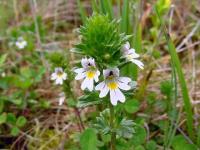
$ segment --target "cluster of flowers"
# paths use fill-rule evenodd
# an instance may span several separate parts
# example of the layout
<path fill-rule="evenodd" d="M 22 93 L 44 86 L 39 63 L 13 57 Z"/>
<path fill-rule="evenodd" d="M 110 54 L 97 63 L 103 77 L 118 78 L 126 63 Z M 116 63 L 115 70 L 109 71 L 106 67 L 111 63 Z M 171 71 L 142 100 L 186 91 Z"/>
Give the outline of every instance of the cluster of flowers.
<path fill-rule="evenodd" d="M 98 82 L 99 80 L 100 72 L 97 67 L 93 58 L 83 58 L 81 61 L 82 68 L 75 69 L 74 72 L 78 74 L 76 75 L 75 79 L 78 80 L 83 80 L 81 87 L 82 90 L 88 89 L 89 91 L 93 91 L 94 89 L 98 91 L 100 91 L 99 97 L 101 98 L 105 97 L 109 92 L 110 94 L 110 100 L 112 105 L 117 105 L 118 101 L 123 103 L 124 101 L 125 103 L 125 97 L 121 90 L 125 90 L 126 91 L 131 89 L 131 87 L 129 84 L 131 81 L 131 79 L 127 77 L 120 77 L 120 72 L 118 68 L 116 67 L 103 70 L 104 81 L 103 81 L 96 85 L 95 89 L 94 86 L 94 82 Z M 122 47 L 121 51 L 123 56 L 121 57 L 136 64 L 139 68 L 143 69 L 144 64 L 136 58 L 139 58 L 139 54 L 136 53 L 134 49 L 130 48 L 130 44 L 128 42 Z M 53 81 L 54 79 L 56 84 L 63 84 L 63 80 L 66 80 L 67 76 L 67 75 L 63 70 L 62 68 L 56 68 L 54 73 L 52 74 L 51 78 Z"/>

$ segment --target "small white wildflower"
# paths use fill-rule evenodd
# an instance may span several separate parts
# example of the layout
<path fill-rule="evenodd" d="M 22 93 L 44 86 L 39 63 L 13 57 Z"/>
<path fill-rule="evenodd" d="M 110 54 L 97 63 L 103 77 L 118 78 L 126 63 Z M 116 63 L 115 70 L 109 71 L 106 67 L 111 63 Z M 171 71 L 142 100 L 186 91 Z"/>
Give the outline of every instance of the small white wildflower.
<path fill-rule="evenodd" d="M 59 67 L 57 68 L 55 68 L 55 72 L 53 74 L 52 72 L 51 79 L 51 80 L 55 80 L 55 83 L 58 84 L 62 85 L 64 80 L 68 79 L 67 78 L 67 74 L 63 71 L 63 69 Z"/>
<path fill-rule="evenodd" d="M 24 49 L 27 45 L 27 41 L 26 41 L 21 37 L 19 38 L 18 39 L 15 44 L 19 49 Z"/>
<path fill-rule="evenodd" d="M 144 64 L 139 60 L 136 58 L 139 58 L 139 54 L 136 53 L 135 50 L 136 49 L 130 48 L 130 44 L 128 41 L 127 43 L 123 45 L 121 51 L 123 55 L 123 56 L 121 57 L 126 58 L 127 61 L 130 61 L 135 64 L 140 68 L 143 69 L 144 68 Z"/>
<path fill-rule="evenodd" d="M 65 100 L 65 94 L 63 92 L 59 94 L 60 98 L 59 96 L 59 106 L 63 105 L 63 104 Z"/>
<path fill-rule="evenodd" d="M 75 74 L 76 72 L 77 74 L 75 78 L 77 80 L 79 80 L 84 79 L 81 85 L 81 89 L 84 90 L 87 88 L 90 91 L 92 91 L 94 87 L 94 81 L 97 82 L 99 81 L 98 76 L 99 78 L 100 73 L 99 69 L 98 71 L 95 64 L 95 60 L 92 58 L 83 58 L 81 61 L 82 67 L 84 68 L 79 68 L 74 70 Z"/>
<path fill-rule="evenodd" d="M 105 97 L 110 91 L 110 100 L 113 106 L 117 105 L 118 100 L 119 101 L 123 103 L 124 101 L 125 103 L 125 97 L 123 93 L 122 93 L 120 89 L 124 90 L 126 91 L 131 89 L 131 85 L 130 87 L 129 82 L 131 82 L 131 79 L 127 77 L 119 77 L 119 69 L 117 68 L 112 68 L 114 69 L 109 69 L 103 70 L 104 77 L 104 81 L 98 84 L 95 88 L 95 90 L 99 90 L 100 92 L 99 98 Z"/>
<path fill-rule="evenodd" d="M 1 77 L 5 77 L 6 75 L 6 73 L 4 71 L 1 75 Z"/>

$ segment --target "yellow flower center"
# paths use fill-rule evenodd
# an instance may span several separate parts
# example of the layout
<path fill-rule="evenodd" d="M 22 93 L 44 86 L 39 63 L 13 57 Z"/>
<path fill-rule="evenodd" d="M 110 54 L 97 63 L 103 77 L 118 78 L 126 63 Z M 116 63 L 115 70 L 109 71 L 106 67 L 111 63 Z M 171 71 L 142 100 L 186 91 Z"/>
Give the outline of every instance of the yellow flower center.
<path fill-rule="evenodd" d="M 57 76 L 60 77 L 63 75 L 63 72 L 59 71 L 58 73 L 57 71 Z"/>
<path fill-rule="evenodd" d="M 131 60 L 133 58 L 132 55 L 128 55 L 127 58 L 129 60 Z"/>
<path fill-rule="evenodd" d="M 109 82 L 107 85 L 110 90 L 113 90 L 118 88 L 118 84 L 117 83 L 112 81 L 113 82 Z"/>
<path fill-rule="evenodd" d="M 88 71 L 86 74 L 87 78 L 91 79 L 94 78 L 95 74 L 95 72 L 93 71 Z"/>

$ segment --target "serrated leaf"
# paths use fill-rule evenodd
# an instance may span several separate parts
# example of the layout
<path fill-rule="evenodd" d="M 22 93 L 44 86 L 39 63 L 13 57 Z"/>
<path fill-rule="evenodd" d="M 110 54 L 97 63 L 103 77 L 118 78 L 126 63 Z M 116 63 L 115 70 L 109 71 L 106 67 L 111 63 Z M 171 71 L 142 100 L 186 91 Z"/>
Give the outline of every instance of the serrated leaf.
<path fill-rule="evenodd" d="M 125 118 L 123 119 L 122 119 L 119 126 L 116 131 L 118 136 L 125 138 L 131 138 L 135 132 L 134 127 L 135 123 L 131 120 L 126 120 Z"/>
<path fill-rule="evenodd" d="M 109 133 L 111 129 L 110 128 L 109 119 L 110 121 L 110 113 L 109 109 L 106 109 L 102 112 L 101 112 L 99 117 L 96 117 L 96 121 L 94 125 L 95 129 L 97 129 L 99 133 L 103 134 L 104 135 L 105 135 Z"/>
<path fill-rule="evenodd" d="M 89 128 L 85 130 L 82 134 L 80 138 L 80 142 L 81 148 L 83 150 L 97 150 L 97 145 L 98 143 L 97 136 L 94 129 L 90 128 Z"/>
<path fill-rule="evenodd" d="M 124 106 L 125 110 L 129 113 L 134 113 L 138 111 L 140 106 L 139 102 L 135 99 L 131 100 L 126 101 L 125 105 Z"/>
<path fill-rule="evenodd" d="M 4 55 L 0 56 L 0 65 L 1 67 L 4 63 L 7 57 L 7 54 L 2 54 Z"/>
<path fill-rule="evenodd" d="M 188 143 L 188 142 L 182 135 L 178 135 L 174 137 L 172 141 L 172 146 L 174 150 L 197 150 L 196 146 L 192 144 Z"/>
<path fill-rule="evenodd" d="M 17 125 L 19 127 L 23 127 L 26 123 L 27 121 L 25 117 L 23 116 L 21 116 L 17 118 L 16 126 Z"/>
<path fill-rule="evenodd" d="M 2 113 L 0 116 L 0 125 L 6 122 L 7 116 L 7 114 L 6 113 Z"/>
<path fill-rule="evenodd" d="M 160 87 L 161 93 L 167 96 L 171 96 L 170 95 L 172 91 L 173 86 L 171 82 L 169 81 L 165 81 L 161 83 Z"/>
<path fill-rule="evenodd" d="M 4 108 L 4 100 L 2 99 L 0 99 L 0 114 L 3 110 Z"/>
<path fill-rule="evenodd" d="M 135 129 L 135 131 L 134 135 L 131 140 L 131 142 L 130 140 L 131 144 L 134 144 L 132 145 L 136 146 L 140 145 L 144 143 L 146 139 L 146 130 L 144 128 L 140 126 L 137 126 L 133 129 Z"/>
<path fill-rule="evenodd" d="M 97 93 L 90 93 L 87 95 L 81 96 L 78 100 L 77 107 L 85 107 L 93 105 L 95 105 L 99 104 L 103 102 L 102 99 L 100 99 Z"/>
<path fill-rule="evenodd" d="M 18 98 L 20 99 L 13 99 L 9 102 L 11 102 L 16 105 L 21 105 L 22 103 L 22 99 Z"/>
<path fill-rule="evenodd" d="M 152 140 L 150 141 L 148 141 L 146 145 L 146 149 L 149 150 L 156 150 L 157 149 L 156 145 L 157 146 L 156 142 Z"/>
<path fill-rule="evenodd" d="M 11 130 L 11 135 L 13 136 L 17 136 L 18 135 L 20 131 L 18 127 L 13 127 Z"/>
<path fill-rule="evenodd" d="M 136 147 L 135 150 L 145 150 L 145 148 L 141 145 L 140 145 Z"/>
<path fill-rule="evenodd" d="M 8 113 L 7 116 L 7 122 L 11 124 L 15 125 L 16 121 L 17 120 L 15 115 L 12 113 Z"/>

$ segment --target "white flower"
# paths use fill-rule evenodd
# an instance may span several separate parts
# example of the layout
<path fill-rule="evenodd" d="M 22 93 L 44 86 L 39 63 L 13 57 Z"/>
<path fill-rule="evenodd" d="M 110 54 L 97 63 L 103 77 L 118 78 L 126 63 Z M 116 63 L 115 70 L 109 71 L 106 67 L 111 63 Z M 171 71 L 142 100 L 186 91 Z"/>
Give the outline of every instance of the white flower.
<path fill-rule="evenodd" d="M 63 105 L 63 104 L 65 100 L 65 94 L 64 93 L 60 93 L 59 96 L 60 96 L 59 99 L 59 106 Z"/>
<path fill-rule="evenodd" d="M 95 64 L 95 60 L 92 58 L 83 58 L 81 61 L 82 67 L 84 68 L 79 68 L 74 70 L 75 74 L 76 72 L 77 74 L 75 78 L 77 80 L 79 80 L 84 79 L 81 85 L 81 89 L 84 90 L 87 88 L 90 91 L 92 91 L 94 87 L 94 81 L 97 82 L 99 81 L 98 76 L 99 78 L 100 73 L 97 69 Z"/>
<path fill-rule="evenodd" d="M 4 71 L 1 75 L 1 77 L 5 77 L 6 75 L 6 73 Z"/>
<path fill-rule="evenodd" d="M 15 44 L 19 49 L 24 49 L 27 45 L 27 41 L 26 41 L 21 37 L 19 38 L 18 39 Z"/>
<path fill-rule="evenodd" d="M 123 45 L 121 50 L 123 55 L 123 56 L 121 57 L 126 58 L 127 61 L 130 61 L 135 64 L 140 68 L 143 69 L 144 68 L 144 64 L 139 60 L 136 58 L 139 58 L 139 54 L 136 53 L 135 50 L 136 49 L 130 48 L 130 43 L 128 42 L 124 45 Z"/>
<path fill-rule="evenodd" d="M 55 80 L 55 83 L 58 84 L 62 85 L 64 80 L 68 79 L 67 78 L 67 75 L 64 71 L 63 73 L 63 69 L 59 67 L 57 68 L 55 68 L 55 72 L 53 74 L 52 72 L 51 79 L 51 80 Z"/>
<path fill-rule="evenodd" d="M 122 93 L 120 89 L 121 89 L 126 91 L 131 89 L 131 86 L 127 84 L 132 81 L 131 80 L 130 78 L 126 77 L 119 77 L 119 69 L 117 68 L 112 68 L 114 69 L 109 69 L 103 70 L 104 77 L 104 81 L 98 84 L 95 88 L 95 90 L 99 90 L 100 92 L 99 98 L 105 97 L 110 91 L 110 100 L 113 106 L 117 105 L 118 100 L 119 101 L 123 103 L 124 101 L 125 103 L 125 97 L 123 93 Z"/>

